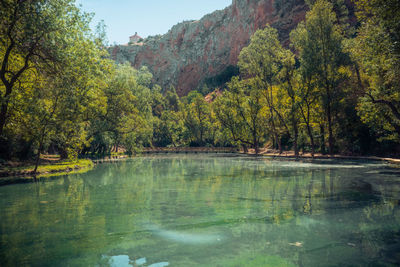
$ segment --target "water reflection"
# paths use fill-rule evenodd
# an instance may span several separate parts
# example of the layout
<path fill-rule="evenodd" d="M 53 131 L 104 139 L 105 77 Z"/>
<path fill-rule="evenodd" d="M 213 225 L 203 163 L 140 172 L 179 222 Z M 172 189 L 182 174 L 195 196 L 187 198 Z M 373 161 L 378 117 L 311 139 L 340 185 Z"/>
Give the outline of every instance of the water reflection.
<path fill-rule="evenodd" d="M 151 223 L 147 223 L 144 227 L 151 232 L 156 235 L 165 239 L 175 242 L 189 244 L 210 244 L 221 241 L 222 237 L 219 234 L 200 233 L 181 232 L 163 229 L 163 228 Z"/>
<path fill-rule="evenodd" d="M 400 261 L 400 213 L 399 209 L 400 191 L 400 180 L 394 170 L 381 163 L 373 162 L 328 160 L 309 162 L 262 159 L 246 157 L 230 157 L 209 154 L 205 155 L 162 155 L 142 157 L 126 162 L 101 165 L 88 173 L 67 176 L 47 182 L 0 187 L 0 266 L 31 265 L 51 266 L 75 265 L 126 266 L 133 265 L 169 264 L 173 266 L 232 266 L 314 266 L 337 265 L 397 265 Z"/>

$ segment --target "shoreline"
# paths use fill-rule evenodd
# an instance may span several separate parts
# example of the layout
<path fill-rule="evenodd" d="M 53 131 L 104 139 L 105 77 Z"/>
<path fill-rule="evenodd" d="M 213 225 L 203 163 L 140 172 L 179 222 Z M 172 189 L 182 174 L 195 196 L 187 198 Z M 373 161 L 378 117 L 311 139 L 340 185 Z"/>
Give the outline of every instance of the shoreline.
<path fill-rule="evenodd" d="M 316 153 L 313 158 L 310 153 L 301 154 L 297 157 L 295 156 L 293 151 L 285 151 L 280 154 L 279 152 L 275 152 L 261 151 L 257 156 L 262 157 L 296 159 L 332 159 L 355 160 L 368 160 L 383 161 L 394 164 L 400 164 L 400 158 L 386 157 L 372 156 L 350 155 L 343 155 L 337 154 L 330 156 L 331 155 Z M 240 150 L 240 151 L 235 148 L 204 148 L 198 147 L 200 148 L 164 148 L 148 149 L 141 154 L 177 153 L 175 154 L 186 153 L 184 154 L 193 153 L 231 153 L 235 154 L 252 156 L 256 156 L 252 149 L 249 149 L 249 152 L 245 153 L 244 151 Z"/>
<path fill-rule="evenodd" d="M 239 150 L 236 148 L 226 147 L 228 148 L 218 147 L 220 148 L 212 147 L 164 147 L 166 148 L 161 147 L 159 148 L 144 148 L 141 153 L 141 154 L 172 153 L 239 153 Z"/>
<path fill-rule="evenodd" d="M 396 164 L 400 164 L 400 158 L 389 157 L 353 155 L 347 155 L 335 154 L 331 156 L 327 154 L 315 153 L 314 157 L 308 152 L 304 153 L 300 153 L 298 157 L 295 156 L 293 151 L 284 151 L 281 153 L 274 151 L 268 150 L 261 151 L 257 156 L 262 157 L 281 158 L 296 159 L 327 159 L 362 160 L 369 160 L 384 161 Z M 177 147 L 175 148 L 145 148 L 141 154 L 175 153 L 233 153 L 243 155 L 255 156 L 254 149 L 250 149 L 246 154 L 243 150 L 239 150 L 236 148 L 223 148 L 201 147 Z"/>
<path fill-rule="evenodd" d="M 400 159 L 396 158 L 387 157 L 369 156 L 356 156 L 338 155 L 340 154 L 329 156 L 331 155 L 327 155 L 317 154 L 313 157 L 307 153 L 306 155 L 299 155 L 297 158 L 294 154 L 284 155 L 282 155 L 286 153 L 278 154 L 280 153 L 267 153 L 263 154 L 258 154 L 261 156 L 275 158 L 286 158 L 297 159 L 295 158 L 302 159 L 333 159 L 354 160 L 367 160 L 384 161 L 395 164 L 400 164 Z"/>
<path fill-rule="evenodd" d="M 29 183 L 42 178 L 46 179 L 55 176 L 60 176 L 66 174 L 80 173 L 92 169 L 94 165 L 93 161 L 86 159 L 80 159 L 76 161 L 53 161 L 55 162 L 48 161 L 44 164 L 39 164 L 36 177 L 32 176 L 34 167 L 30 162 L 26 163 L 19 162 L 15 164 L 18 166 L 2 166 L 0 169 L 0 186 L 21 183 Z"/>
<path fill-rule="evenodd" d="M 45 179 L 57 176 L 67 175 L 77 173 L 82 173 L 88 171 L 98 164 L 117 162 L 131 158 L 127 155 L 121 155 L 119 156 L 110 156 L 102 158 L 92 159 L 88 158 L 75 161 L 54 161 L 52 164 L 50 160 L 44 164 L 39 165 L 36 177 L 36 179 Z M 312 158 L 311 153 L 301 153 L 297 158 L 292 151 L 285 151 L 281 153 L 274 151 L 270 151 L 266 150 L 259 153 L 256 157 L 262 157 L 276 159 L 306 159 L 310 160 L 317 159 L 332 159 L 355 160 L 369 160 L 382 161 L 400 166 L 400 158 L 370 156 L 344 155 L 336 154 L 331 156 L 317 153 Z M 192 153 L 197 154 L 206 153 L 236 154 L 240 155 L 255 156 L 254 150 L 250 149 L 247 153 L 240 151 L 236 148 L 223 148 L 201 147 L 178 147 L 176 148 L 145 148 L 139 155 L 168 153 L 175 154 L 188 154 Z M 4 167 L 0 168 L 0 186 L 23 183 L 28 183 L 36 181 L 32 175 L 33 165 L 18 163 L 16 167 Z"/>

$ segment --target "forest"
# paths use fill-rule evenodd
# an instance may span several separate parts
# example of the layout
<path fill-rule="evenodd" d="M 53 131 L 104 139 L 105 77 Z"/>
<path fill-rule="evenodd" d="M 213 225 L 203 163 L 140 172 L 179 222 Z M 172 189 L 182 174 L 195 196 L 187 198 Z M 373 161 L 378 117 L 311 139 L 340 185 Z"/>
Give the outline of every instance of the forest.
<path fill-rule="evenodd" d="M 290 33 L 290 44 L 287 48 L 280 43 L 277 30 L 269 26 L 256 31 L 247 47 L 241 51 L 236 72 L 234 77 L 218 77 L 229 82 L 206 95 L 207 90 L 192 91 L 186 96 L 179 98 L 173 86 L 162 88 L 153 82 L 153 76 L 146 66 L 136 70 L 128 64 L 117 65 L 108 56 L 105 32 L 105 25 L 100 23 L 94 32 L 89 27 L 92 15 L 82 12 L 72 0 L 38 0 L 34 1 L 2 0 L 0 6 L 0 105 L 0 159 L 39 160 L 41 154 L 58 154 L 64 159 L 75 159 L 81 156 L 100 155 L 122 152 L 129 154 L 140 152 L 143 147 L 237 147 L 246 151 L 251 148 L 257 154 L 263 147 L 282 152 L 290 149 L 298 156 L 301 152 L 352 155 L 395 155 L 399 153 L 400 129 L 400 2 L 396 0 L 355 0 L 356 23 L 349 23 L 349 13 L 343 0 L 326 0 L 306 1 L 309 7 L 305 20 Z"/>

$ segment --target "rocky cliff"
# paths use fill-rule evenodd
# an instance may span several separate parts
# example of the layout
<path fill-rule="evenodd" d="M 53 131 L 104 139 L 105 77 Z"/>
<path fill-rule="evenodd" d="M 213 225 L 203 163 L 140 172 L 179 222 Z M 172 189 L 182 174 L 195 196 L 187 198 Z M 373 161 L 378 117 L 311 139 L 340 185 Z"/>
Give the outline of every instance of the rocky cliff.
<path fill-rule="evenodd" d="M 236 65 L 241 49 L 248 45 L 251 36 L 257 29 L 262 28 L 268 23 L 278 30 L 282 42 L 287 44 L 290 31 L 304 18 L 307 8 L 303 0 L 233 0 L 232 5 L 222 10 L 216 11 L 197 21 L 188 21 L 175 25 L 165 35 L 149 37 L 141 43 L 132 45 L 110 47 L 110 53 L 113 59 L 120 63 L 128 61 L 136 68 L 147 65 L 154 76 L 154 82 L 165 88 L 174 85 L 180 97 L 199 87 L 203 82 L 224 72 L 230 66 Z"/>

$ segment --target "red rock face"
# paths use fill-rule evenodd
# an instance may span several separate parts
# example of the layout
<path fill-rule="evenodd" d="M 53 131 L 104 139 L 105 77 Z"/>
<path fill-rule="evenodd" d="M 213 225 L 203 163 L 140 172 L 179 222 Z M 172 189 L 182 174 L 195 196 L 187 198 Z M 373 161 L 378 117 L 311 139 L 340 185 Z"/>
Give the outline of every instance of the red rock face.
<path fill-rule="evenodd" d="M 147 65 L 154 76 L 154 82 L 166 88 L 172 85 L 176 87 L 177 93 L 181 96 L 185 95 L 190 91 L 196 89 L 205 79 L 219 74 L 228 66 L 237 64 L 238 56 L 243 47 L 247 46 L 252 35 L 256 30 L 264 27 L 267 23 L 278 29 L 281 40 L 287 46 L 289 33 L 300 21 L 304 19 L 307 8 L 302 0 L 297 0 L 293 8 L 283 14 L 274 9 L 274 0 L 233 0 L 232 5 L 224 9 L 205 16 L 201 20 L 186 22 L 176 25 L 166 35 L 155 37 L 149 37 L 142 46 L 119 46 L 110 49 L 112 58 L 118 62 L 124 62 L 128 61 L 136 68 Z"/>

